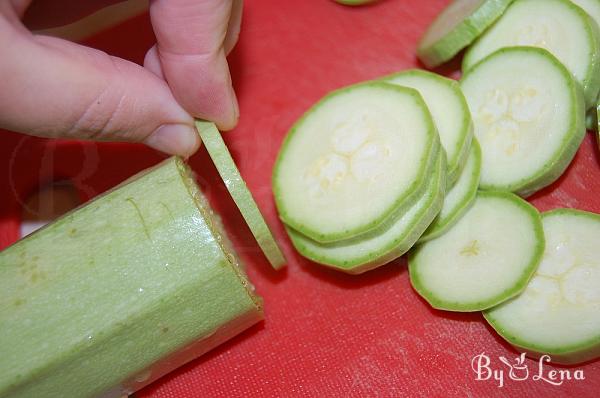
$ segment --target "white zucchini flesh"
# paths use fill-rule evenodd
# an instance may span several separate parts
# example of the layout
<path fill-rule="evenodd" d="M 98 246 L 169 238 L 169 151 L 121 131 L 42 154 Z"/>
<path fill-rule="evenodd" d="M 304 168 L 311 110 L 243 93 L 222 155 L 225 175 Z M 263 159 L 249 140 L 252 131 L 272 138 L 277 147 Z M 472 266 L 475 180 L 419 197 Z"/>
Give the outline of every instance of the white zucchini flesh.
<path fill-rule="evenodd" d="M 534 47 L 508 47 L 495 52 L 467 72 L 460 82 L 473 117 L 476 137 L 481 145 L 482 153 L 481 189 L 505 190 L 527 196 L 555 181 L 564 171 L 574 156 L 585 134 L 585 113 L 581 89 L 563 65 L 546 50 Z"/>
<path fill-rule="evenodd" d="M 452 58 L 461 50 L 473 42 L 483 31 L 497 20 L 513 0 L 457 0 L 450 3 L 437 17 L 432 23 L 420 41 L 417 51 L 418 56 L 427 67 L 434 67 Z"/>
<path fill-rule="evenodd" d="M 447 178 L 447 186 L 452 186 L 456 181 L 465 163 L 469 153 L 469 149 L 473 135 L 473 124 L 468 106 L 458 82 L 425 70 L 408 70 L 388 76 L 382 79 L 386 82 L 416 89 L 423 97 L 431 113 L 439 134 L 442 145 L 446 152 L 448 169 Z"/>
<path fill-rule="evenodd" d="M 513 3 L 504 14 L 467 52 L 463 60 L 463 70 L 467 71 L 488 55 L 503 47 L 518 46 L 534 46 L 544 48 L 557 57 L 575 77 L 583 88 L 587 107 L 595 105 L 600 85 L 600 41 L 597 24 L 579 7 L 567 0 L 520 0 Z"/>
<path fill-rule="evenodd" d="M 600 215 L 572 209 L 559 209 L 542 214 L 543 225 L 547 243 L 540 266 L 522 294 L 511 300 L 484 313 L 485 318 L 502 337 L 519 349 L 526 351 L 533 355 L 548 354 L 553 362 L 568 364 L 583 362 L 600 356 Z"/>
<path fill-rule="evenodd" d="M 458 180 L 454 186 L 447 191 L 441 211 L 425 232 L 419 239 L 418 244 L 437 237 L 443 234 L 455 224 L 469 208 L 475 200 L 479 183 L 481 167 L 481 152 L 480 147 L 476 139 L 473 139 L 471 144 L 470 153 L 466 164 Z"/>
<path fill-rule="evenodd" d="M 544 249 L 544 238 L 540 216 L 536 209 L 516 195 L 505 192 L 480 192 L 473 205 L 461 219 L 448 231 L 442 236 L 418 246 L 409 259 L 409 268 L 411 284 L 419 294 L 435 308 L 456 311 L 478 311 L 490 308 L 518 294 L 524 289 L 537 267 Z"/>
<path fill-rule="evenodd" d="M 426 172 L 435 159 L 439 137 L 429 111 L 422 98 L 416 90 L 379 82 L 370 82 L 334 91 L 316 104 L 293 126 L 283 144 L 276 162 L 273 178 L 274 195 L 281 219 L 284 223 L 314 240 L 321 242 L 329 242 L 351 238 L 375 228 L 398 209 L 410 207 L 421 195 L 426 185 Z"/>
<path fill-rule="evenodd" d="M 389 220 L 368 238 L 360 237 L 356 239 L 328 244 L 321 244 L 310 239 L 288 227 L 287 230 L 293 244 L 302 255 L 314 261 L 348 273 L 355 274 L 362 273 L 387 263 L 399 257 L 408 251 L 414 244 L 441 209 L 446 188 L 445 186 L 446 172 L 445 152 L 439 150 L 435 167 L 431 173 L 425 193 L 411 208 L 401 214 L 395 219 Z"/>

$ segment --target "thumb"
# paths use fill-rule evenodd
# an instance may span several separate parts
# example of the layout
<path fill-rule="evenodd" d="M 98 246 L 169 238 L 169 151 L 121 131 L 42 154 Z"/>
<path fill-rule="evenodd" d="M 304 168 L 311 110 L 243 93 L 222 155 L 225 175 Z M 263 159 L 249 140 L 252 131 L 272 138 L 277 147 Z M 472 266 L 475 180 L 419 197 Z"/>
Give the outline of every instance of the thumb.
<path fill-rule="evenodd" d="M 242 2 L 238 0 L 150 0 L 150 14 L 157 41 L 156 51 L 162 72 L 176 98 L 183 107 L 194 116 L 216 122 L 221 130 L 232 129 L 236 125 L 239 113 L 237 101 L 232 85 L 225 52 L 235 44 L 241 13 Z"/>
<path fill-rule="evenodd" d="M 13 130 L 40 136 L 119 141 L 138 141 L 170 154 L 190 155 L 199 147 L 199 140 L 193 126 L 193 118 L 178 105 L 165 82 L 140 66 L 125 60 L 110 56 L 103 52 L 52 37 L 36 36 L 14 28 L 5 20 L 0 17 L 0 46 L 3 50 L 3 55 L 0 59 L 0 76 L 11 76 L 4 81 L 0 103 L 0 126 Z"/>

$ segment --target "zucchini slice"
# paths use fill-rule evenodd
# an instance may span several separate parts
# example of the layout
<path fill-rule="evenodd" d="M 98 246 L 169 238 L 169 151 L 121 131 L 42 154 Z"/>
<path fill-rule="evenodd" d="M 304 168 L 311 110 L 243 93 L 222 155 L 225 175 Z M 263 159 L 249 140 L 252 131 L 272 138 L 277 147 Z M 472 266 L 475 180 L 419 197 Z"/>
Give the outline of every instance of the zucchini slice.
<path fill-rule="evenodd" d="M 519 350 L 527 351 L 533 356 L 548 354 L 554 363 L 573 364 L 600 357 L 600 250 L 598 246 L 600 239 L 600 215 L 572 209 L 559 209 L 542 214 L 543 226 L 547 242 L 542 261 L 538 269 L 522 294 L 503 304 L 484 312 L 485 318 L 500 335 Z"/>
<path fill-rule="evenodd" d="M 418 57 L 427 67 L 431 68 L 450 60 L 461 50 L 470 44 L 486 29 L 498 19 L 513 0 L 455 0 L 441 12 L 426 31 L 419 44 L 417 50 Z"/>
<path fill-rule="evenodd" d="M 473 205 L 461 219 L 448 231 L 443 235 L 418 246 L 409 258 L 409 270 L 411 283 L 415 290 L 433 307 L 437 309 L 466 312 L 484 310 L 507 300 L 523 291 L 540 262 L 545 243 L 540 215 L 536 209 L 524 200 L 513 194 L 505 192 L 480 192 Z"/>
<path fill-rule="evenodd" d="M 548 51 L 535 47 L 508 47 L 495 52 L 465 73 L 460 83 L 471 111 L 475 127 L 475 134 L 481 146 L 482 154 L 481 188 L 488 190 L 505 190 L 527 196 L 555 181 L 565 170 L 574 156 L 585 134 L 585 111 L 583 97 L 579 86 L 565 67 Z"/>
<path fill-rule="evenodd" d="M 477 140 L 473 139 L 468 160 L 456 184 L 447 191 L 441 211 L 433 222 L 419 239 L 418 243 L 422 243 L 440 236 L 453 226 L 468 209 L 475 200 L 479 183 L 481 168 L 481 151 Z"/>
<path fill-rule="evenodd" d="M 467 52 L 463 60 L 463 71 L 467 71 L 488 55 L 503 47 L 518 46 L 534 46 L 546 49 L 559 59 L 575 77 L 583 88 L 586 105 L 586 109 L 595 105 L 600 85 L 600 36 L 597 25 L 586 12 L 568 0 L 520 0 L 515 2 L 507 9 L 505 13 Z"/>
<path fill-rule="evenodd" d="M 344 240 L 363 234 L 376 228 L 393 213 L 409 208 L 422 194 L 427 183 L 426 172 L 435 160 L 439 143 L 439 136 L 425 102 L 416 90 L 380 82 L 369 82 L 334 91 L 317 103 L 292 127 L 283 144 L 276 162 L 273 178 L 274 195 L 281 219 L 290 227 L 316 241 L 323 243 Z"/>
<path fill-rule="evenodd" d="M 316 242 L 310 239 L 288 227 L 288 232 L 293 244 L 302 255 L 314 261 L 341 271 L 353 274 L 362 273 L 387 263 L 401 256 L 410 249 L 439 212 L 441 208 L 446 188 L 445 186 L 446 170 L 445 153 L 440 150 L 435 166 L 430 175 L 426 191 L 412 207 L 406 211 L 387 221 L 367 238 L 361 237 L 343 241 L 326 244 Z"/>
<path fill-rule="evenodd" d="M 206 148 L 228 190 L 260 247 L 263 251 L 266 257 L 274 269 L 279 269 L 286 265 L 286 260 L 281 249 L 275 239 L 245 182 L 241 176 L 222 137 L 215 124 L 211 122 L 196 120 L 196 127 Z"/>
<path fill-rule="evenodd" d="M 447 155 L 447 184 L 450 188 L 456 181 L 469 155 L 469 149 L 473 135 L 473 124 L 468 106 L 458 82 L 430 72 L 416 69 L 400 72 L 380 79 L 386 82 L 416 89 L 423 97 L 431 113 L 439 134 L 442 145 Z"/>

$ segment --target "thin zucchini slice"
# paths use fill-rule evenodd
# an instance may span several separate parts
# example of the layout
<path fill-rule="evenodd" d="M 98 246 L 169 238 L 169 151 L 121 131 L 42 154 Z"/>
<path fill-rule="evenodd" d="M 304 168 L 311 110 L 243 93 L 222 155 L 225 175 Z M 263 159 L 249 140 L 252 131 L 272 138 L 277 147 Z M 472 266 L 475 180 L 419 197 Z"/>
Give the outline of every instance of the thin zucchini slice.
<path fill-rule="evenodd" d="M 428 182 L 428 186 L 423 196 L 408 210 L 394 219 L 389 220 L 368 238 L 361 237 L 346 241 L 323 244 L 314 241 L 288 227 L 288 233 L 296 249 L 304 256 L 314 261 L 348 273 L 355 274 L 364 272 L 389 262 L 399 257 L 409 250 L 441 209 L 445 192 L 445 178 L 446 170 L 445 155 L 444 151 L 439 151 L 438 159 L 435 167 Z"/>
<path fill-rule="evenodd" d="M 490 308 L 520 293 L 525 287 L 539 264 L 544 248 L 544 238 L 540 216 L 536 209 L 524 200 L 513 194 L 505 192 L 480 192 L 473 205 L 461 219 L 448 231 L 442 236 L 421 245 L 410 255 L 409 262 L 410 281 L 413 287 L 433 308 L 455 311 L 478 311 Z"/>
<path fill-rule="evenodd" d="M 409 207 L 421 196 L 427 181 L 426 172 L 435 159 L 439 136 L 425 102 L 416 90 L 380 82 L 369 82 L 334 91 L 317 103 L 292 127 L 283 144 L 276 162 L 273 178 L 274 195 L 280 216 L 284 223 L 315 241 L 324 243 L 348 239 L 373 230 L 392 214 Z"/>
<path fill-rule="evenodd" d="M 481 152 L 480 147 L 476 139 L 473 139 L 468 160 L 456 184 L 447 191 L 441 211 L 433 222 L 419 239 L 419 243 L 436 238 L 444 233 L 452 227 L 468 209 L 472 204 L 476 197 L 480 177 L 481 167 Z"/>
<path fill-rule="evenodd" d="M 455 0 L 441 12 L 426 31 L 419 44 L 417 51 L 418 56 L 427 67 L 431 68 L 450 60 L 461 50 L 469 45 L 486 29 L 498 19 L 513 0 Z"/>
<path fill-rule="evenodd" d="M 568 0 L 520 0 L 515 2 L 507 9 L 505 13 L 467 52 L 463 60 L 463 70 L 467 71 L 488 55 L 503 47 L 518 46 L 534 46 L 544 48 L 557 57 L 575 77 L 584 89 L 584 95 L 587 107 L 595 105 L 600 85 L 600 40 L 598 27 L 588 14 Z"/>
<path fill-rule="evenodd" d="M 207 150 L 227 188 L 248 226 L 273 268 L 278 269 L 286 265 L 286 260 L 282 252 L 251 194 L 239 172 L 223 139 L 215 124 L 211 122 L 196 120 L 196 127 Z"/>
<path fill-rule="evenodd" d="M 600 250 L 598 245 L 600 241 L 600 215 L 572 209 L 559 209 L 541 214 L 547 243 L 540 266 L 522 294 L 503 304 L 484 312 L 484 316 L 493 328 L 506 340 L 520 350 L 527 351 L 533 356 L 548 354 L 554 363 L 573 364 L 600 357 Z"/>
<path fill-rule="evenodd" d="M 413 88 L 419 91 L 426 103 L 431 113 L 439 134 L 442 145 L 446 152 L 448 169 L 447 176 L 447 186 L 452 186 L 456 181 L 467 159 L 473 134 L 473 124 L 468 106 L 458 82 L 430 72 L 421 70 L 408 70 L 385 77 L 381 80 L 386 82 Z"/>
<path fill-rule="evenodd" d="M 546 50 L 535 47 L 508 47 L 493 53 L 467 72 L 461 80 L 461 85 L 471 111 L 475 127 L 475 134 L 481 146 L 482 154 L 481 188 L 488 190 L 505 190 L 527 196 L 555 181 L 564 171 L 574 156 L 585 134 L 585 114 L 583 98 L 580 88 L 566 68 Z"/>

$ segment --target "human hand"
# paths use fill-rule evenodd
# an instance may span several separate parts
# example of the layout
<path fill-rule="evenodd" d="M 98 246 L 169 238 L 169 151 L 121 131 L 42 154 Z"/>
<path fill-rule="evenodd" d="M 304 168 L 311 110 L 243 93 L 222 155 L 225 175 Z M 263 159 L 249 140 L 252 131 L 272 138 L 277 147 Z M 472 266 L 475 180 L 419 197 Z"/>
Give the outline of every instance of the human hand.
<path fill-rule="evenodd" d="M 243 0 L 150 0 L 150 15 L 157 42 L 146 54 L 143 67 L 97 50 L 57 38 L 32 34 L 27 28 L 38 29 L 68 23 L 119 0 L 34 0 L 6 0 L 0 2 L 0 76 L 2 83 L 0 93 L 0 127 L 39 136 L 110 141 L 139 141 L 166 153 L 190 156 L 199 147 L 199 138 L 193 126 L 193 116 L 213 121 L 223 130 L 234 128 L 238 118 L 238 107 L 225 57 L 238 40 Z"/>

